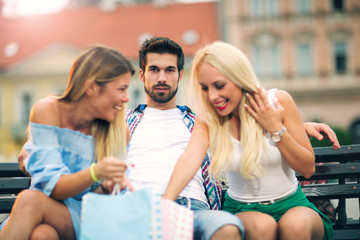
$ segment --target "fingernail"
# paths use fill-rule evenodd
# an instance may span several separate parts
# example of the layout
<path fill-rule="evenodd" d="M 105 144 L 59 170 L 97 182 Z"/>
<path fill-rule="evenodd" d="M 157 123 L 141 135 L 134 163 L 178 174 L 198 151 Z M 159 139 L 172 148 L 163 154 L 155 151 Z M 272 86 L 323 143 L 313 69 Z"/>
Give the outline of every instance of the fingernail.
<path fill-rule="evenodd" d="M 260 85 L 259 84 L 255 86 L 258 87 L 256 88 L 260 89 Z"/>
<path fill-rule="evenodd" d="M 244 107 L 247 107 L 247 104 L 244 104 Z"/>
<path fill-rule="evenodd" d="M 249 93 L 244 94 L 248 97 L 249 97 Z"/>

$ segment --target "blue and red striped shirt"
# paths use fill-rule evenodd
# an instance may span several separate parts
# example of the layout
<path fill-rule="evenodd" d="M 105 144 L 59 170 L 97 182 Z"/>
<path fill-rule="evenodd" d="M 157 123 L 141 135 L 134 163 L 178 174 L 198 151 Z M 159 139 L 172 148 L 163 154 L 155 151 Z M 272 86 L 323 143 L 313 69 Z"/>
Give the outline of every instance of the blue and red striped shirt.
<path fill-rule="evenodd" d="M 203 181 L 204 179 L 204 186 L 206 191 L 205 194 L 208 200 L 209 206 L 210 204 L 210 209 L 216 210 L 220 209 L 221 203 L 221 185 L 212 181 L 209 175 L 209 171 L 208 171 L 211 159 L 208 152 L 205 157 L 201 166 Z M 130 132 L 130 137 L 131 137 L 141 118 L 144 114 L 143 110 L 146 108 L 147 104 L 140 104 L 133 110 L 128 110 L 126 113 L 126 119 Z M 185 106 L 178 106 L 176 107 L 182 111 L 183 115 L 184 122 L 190 132 L 192 132 L 194 125 L 196 115 L 189 107 Z"/>

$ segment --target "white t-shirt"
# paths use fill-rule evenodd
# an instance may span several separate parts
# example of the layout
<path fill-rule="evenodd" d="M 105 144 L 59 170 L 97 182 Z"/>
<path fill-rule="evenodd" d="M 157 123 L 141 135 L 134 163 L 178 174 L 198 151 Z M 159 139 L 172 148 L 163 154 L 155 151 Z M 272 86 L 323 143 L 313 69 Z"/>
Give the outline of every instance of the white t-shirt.
<path fill-rule="evenodd" d="M 184 122 L 182 112 L 177 108 L 166 110 L 162 110 L 146 107 L 144 113 L 131 138 L 128 146 L 127 161 L 134 165 L 130 171 L 130 180 L 136 189 L 152 186 L 162 193 L 164 193 L 176 163 L 181 154 L 183 153 L 190 139 L 191 134 Z M 201 170 L 199 168 L 195 176 L 180 194 L 181 197 L 187 197 L 196 199 L 207 203 Z"/>

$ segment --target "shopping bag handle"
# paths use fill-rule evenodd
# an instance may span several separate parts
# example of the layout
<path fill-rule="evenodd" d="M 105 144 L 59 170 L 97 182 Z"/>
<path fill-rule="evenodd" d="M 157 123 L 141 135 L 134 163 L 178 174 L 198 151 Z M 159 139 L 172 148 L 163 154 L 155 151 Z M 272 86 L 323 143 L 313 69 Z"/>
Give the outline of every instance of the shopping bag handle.
<path fill-rule="evenodd" d="M 119 183 L 117 185 L 116 183 L 112 192 L 112 196 L 119 195 L 121 192 L 121 187 Z"/>

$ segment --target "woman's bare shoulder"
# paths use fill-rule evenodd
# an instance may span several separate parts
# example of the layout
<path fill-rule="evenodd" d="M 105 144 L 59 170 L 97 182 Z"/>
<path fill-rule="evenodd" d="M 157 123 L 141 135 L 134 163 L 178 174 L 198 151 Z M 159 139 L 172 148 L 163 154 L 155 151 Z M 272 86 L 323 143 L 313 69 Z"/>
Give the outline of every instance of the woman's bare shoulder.
<path fill-rule="evenodd" d="M 41 99 L 37 102 L 36 102 L 32 108 L 30 115 L 30 121 L 35 123 L 42 124 L 59 126 L 60 122 L 59 107 L 59 100 L 54 96 L 48 96 Z"/>

